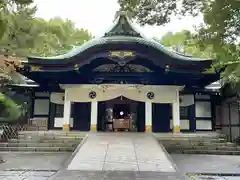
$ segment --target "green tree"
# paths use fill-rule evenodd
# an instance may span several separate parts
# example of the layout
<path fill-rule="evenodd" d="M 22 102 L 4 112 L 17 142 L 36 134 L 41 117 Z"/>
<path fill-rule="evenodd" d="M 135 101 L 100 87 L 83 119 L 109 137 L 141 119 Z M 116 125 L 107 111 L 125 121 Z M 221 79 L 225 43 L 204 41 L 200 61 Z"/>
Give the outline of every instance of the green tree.
<path fill-rule="evenodd" d="M 162 44 L 167 47 L 171 48 L 178 52 L 195 57 L 202 58 L 213 58 L 214 56 L 214 54 L 212 52 L 212 48 L 213 47 L 209 46 L 204 49 L 201 49 L 198 44 L 196 39 L 193 37 L 196 36 L 189 31 L 185 30 L 183 30 L 183 31 L 175 33 L 169 32 L 167 33 L 159 40 L 161 44 Z"/>
<path fill-rule="evenodd" d="M 0 0 L 0 39 L 3 36 L 6 30 L 6 27 L 8 23 L 8 21 L 6 17 L 6 13 L 7 15 L 9 11 L 11 11 L 17 7 L 31 4 L 34 1 L 30 0 Z"/>
<path fill-rule="evenodd" d="M 209 7 L 204 8 L 204 19 L 205 25 L 199 28 L 199 33 L 197 37 L 199 45 L 203 47 L 208 46 L 210 43 L 213 47 L 213 49 L 216 54 L 217 61 L 215 61 L 214 66 L 216 68 L 224 68 L 222 75 L 223 79 L 226 83 L 230 83 L 233 85 L 239 85 L 240 79 L 240 1 L 236 0 L 214 0 Z"/>
<path fill-rule="evenodd" d="M 65 21 L 59 18 L 55 18 L 48 21 L 35 17 L 36 7 L 29 6 L 31 1 L 25 0 L 21 0 L 21 5 L 19 0 L 12 1 L 0 0 L 0 31 L 1 29 L 0 44 L 0 91 L 6 91 L 8 90 L 5 85 L 11 80 L 15 80 L 14 75 L 16 75 L 15 70 L 20 66 L 21 66 L 19 57 L 30 55 L 41 56 L 51 56 L 65 53 L 71 49 L 73 45 L 81 45 L 85 41 L 89 40 L 91 36 L 89 32 L 85 30 L 75 28 L 73 23 L 69 20 Z M 0 98 L 0 103 L 4 104 L 6 108 L 5 114 L 12 118 L 18 116 L 16 109 L 20 110 L 14 102 L 6 99 L 3 95 L 3 98 Z M 15 107 L 12 105 L 15 104 Z"/>
<path fill-rule="evenodd" d="M 156 25 L 162 25 L 167 23 L 170 22 L 172 16 L 175 15 L 181 15 L 179 16 L 187 15 L 191 15 L 195 16 L 199 14 L 203 8 L 209 4 L 209 0 L 118 0 L 118 2 L 121 8 L 121 10 L 128 11 L 131 15 L 133 17 L 137 19 L 140 24 L 145 25 L 143 24 Z"/>
<path fill-rule="evenodd" d="M 198 34 L 194 38 L 201 48 L 201 49 L 205 49 L 210 46 L 213 50 L 213 52 L 216 56 L 216 60 L 214 63 L 214 68 L 225 68 L 222 74 L 223 79 L 227 82 L 235 84 L 240 82 L 240 47 L 239 43 L 240 31 L 240 0 L 211 0 L 213 1 L 205 0 L 157 0 L 118 0 L 121 9 L 130 12 L 131 16 L 136 19 L 143 25 L 147 24 L 152 25 L 163 25 L 170 22 L 172 16 L 180 16 L 189 15 L 196 16 L 201 13 L 203 15 L 205 24 L 198 28 Z"/>
<path fill-rule="evenodd" d="M 61 54 L 65 53 L 71 49 L 73 45 L 81 45 L 85 41 L 89 40 L 91 37 L 90 33 L 86 30 L 80 29 L 75 28 L 73 23 L 69 20 L 65 21 L 59 18 L 50 19 L 49 21 L 39 18 L 35 18 L 36 7 L 30 8 L 27 6 L 21 6 L 12 11 L 7 13 L 6 19 L 8 19 L 8 24 L 6 27 L 6 31 L 0 41 L 0 47 L 2 51 L 8 54 L 12 54 L 20 56 L 32 55 L 41 56 L 49 56 Z"/>
<path fill-rule="evenodd" d="M 87 30 L 75 28 L 75 27 L 72 21 L 68 20 L 65 21 L 60 18 L 55 18 L 51 19 L 48 21 L 38 18 L 36 18 L 33 22 L 33 27 L 31 30 L 31 34 L 33 34 L 35 38 L 34 40 L 34 44 L 30 50 L 29 53 L 33 55 L 47 56 L 56 55 L 62 54 L 67 52 L 73 48 L 73 46 L 81 45 L 86 41 L 90 40 L 92 37 L 90 33 Z"/>

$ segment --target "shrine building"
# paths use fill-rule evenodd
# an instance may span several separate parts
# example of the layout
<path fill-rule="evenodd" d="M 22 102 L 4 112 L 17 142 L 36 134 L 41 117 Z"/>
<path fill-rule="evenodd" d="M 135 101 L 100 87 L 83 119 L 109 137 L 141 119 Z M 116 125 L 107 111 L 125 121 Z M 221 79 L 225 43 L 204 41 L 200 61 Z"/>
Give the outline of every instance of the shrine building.
<path fill-rule="evenodd" d="M 140 32 L 136 29 L 125 13 L 120 12 L 110 29 L 102 36 L 89 41 L 65 54 L 53 57 L 28 57 L 20 73 L 33 81 L 39 85 L 33 88 L 32 99 L 32 119 L 39 120 L 45 119 L 49 130 L 54 129 L 60 129 L 82 131 L 124 131 L 147 132 L 172 132 L 177 133 L 181 131 L 193 132 L 198 131 L 213 131 L 215 124 L 215 107 L 218 100 L 217 92 L 206 88 L 206 87 L 214 82 L 218 81 L 220 76 L 218 72 L 206 72 L 207 69 L 211 67 L 212 60 L 208 59 L 201 59 L 181 54 L 165 47 L 154 39 L 147 38 Z"/>

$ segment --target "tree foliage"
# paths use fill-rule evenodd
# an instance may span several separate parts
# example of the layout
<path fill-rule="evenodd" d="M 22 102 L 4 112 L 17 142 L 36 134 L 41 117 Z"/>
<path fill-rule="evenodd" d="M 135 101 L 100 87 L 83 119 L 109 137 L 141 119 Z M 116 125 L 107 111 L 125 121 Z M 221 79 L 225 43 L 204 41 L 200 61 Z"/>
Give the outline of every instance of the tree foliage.
<path fill-rule="evenodd" d="M 209 46 L 204 49 L 201 49 L 198 44 L 196 39 L 194 38 L 195 36 L 195 34 L 193 34 L 189 31 L 187 30 L 183 30 L 183 31 L 175 33 L 169 32 L 167 33 L 159 40 L 161 44 L 174 50 L 180 53 L 191 56 L 201 58 L 214 58 L 215 55 L 212 52 L 212 48 L 213 47 Z"/>
<path fill-rule="evenodd" d="M 201 10 L 208 4 L 208 0 L 118 0 L 118 2 L 122 10 L 129 12 L 133 17 L 137 19 L 140 24 L 145 25 L 143 24 L 156 25 L 163 25 L 169 22 L 170 22 L 172 16 L 175 15 L 191 15 L 195 16 L 198 15 Z"/>
<path fill-rule="evenodd" d="M 6 17 L 8 20 L 8 24 L 5 32 L 0 42 L 0 46 L 1 50 L 8 54 L 12 54 L 20 56 L 32 55 L 41 56 L 50 56 L 65 53 L 71 49 L 73 45 L 81 45 L 85 41 L 90 39 L 91 37 L 90 33 L 86 30 L 80 29 L 75 28 L 73 23 L 69 20 L 63 20 L 59 18 L 54 18 L 47 21 L 43 19 L 35 17 L 36 7 L 21 6 L 16 8 L 14 12 L 13 11 L 6 13 Z"/>
<path fill-rule="evenodd" d="M 0 37 L 0 53 L 2 54 L 0 57 L 0 82 L 2 87 L 11 76 L 10 75 L 19 64 L 20 57 L 23 57 L 28 55 L 39 56 L 52 56 L 62 54 L 67 52 L 71 49 L 73 45 L 80 45 L 91 38 L 91 34 L 86 30 L 75 28 L 73 23 L 69 20 L 63 20 L 59 18 L 55 18 L 48 20 L 49 21 L 40 18 L 36 18 L 35 15 L 37 8 L 33 6 L 30 7 L 28 4 L 32 2 L 28 0 L 4 1 L 7 4 L 1 3 L 1 18 L 0 31 L 3 33 Z"/>
<path fill-rule="evenodd" d="M 0 0 L 0 38 L 2 41 L 3 35 L 4 37 L 9 30 L 9 25 L 11 21 L 11 17 L 8 15 L 13 14 L 14 14 L 14 9 L 18 9 L 20 7 L 30 5 L 28 4 L 32 3 L 32 0 Z M 0 54 L 0 88 L 2 88 L 10 78 L 10 75 L 14 70 L 15 72 L 15 68 L 20 65 L 20 63 L 19 58 L 18 58 L 11 56 Z M 3 52 L 7 51 L 7 47 L 2 48 L 1 46 L 1 52 L 3 49 Z"/>
<path fill-rule="evenodd" d="M 54 18 L 47 21 L 43 19 L 35 17 L 36 7 L 31 4 L 33 0 L 0 0 L 0 91 L 6 91 L 5 85 L 10 81 L 14 79 L 15 69 L 21 66 L 20 59 L 22 57 L 29 56 L 52 56 L 62 54 L 67 52 L 71 49 L 73 45 L 80 45 L 91 38 L 91 34 L 86 30 L 76 28 L 72 21 L 59 18 Z M 1 115 L 5 115 L 9 119 L 16 119 L 19 115 L 19 106 L 13 101 L 1 94 L 0 95 L 0 102 L 4 107 L 4 112 L 0 112 Z"/>
<path fill-rule="evenodd" d="M 217 56 L 213 66 L 216 68 L 225 68 L 222 74 L 224 81 L 232 83 L 239 83 L 240 81 L 240 18 L 240 1 L 238 0 L 165 0 L 118 0 L 122 10 L 126 10 L 143 25 L 147 24 L 152 25 L 163 25 L 170 22 L 172 16 L 182 16 L 189 15 L 196 16 L 200 14 L 203 15 L 205 24 L 198 28 L 198 34 L 194 38 L 201 49 L 205 49 L 211 47 L 213 52 Z"/>
<path fill-rule="evenodd" d="M 34 1 L 30 0 L 0 0 L 0 38 L 2 37 L 5 32 L 7 24 L 8 24 L 8 19 L 6 18 L 6 14 L 11 11 L 20 6 L 25 6 L 30 4 Z"/>
<path fill-rule="evenodd" d="M 74 45 L 75 46 L 81 45 L 86 41 L 90 40 L 92 37 L 90 33 L 87 30 L 75 28 L 73 22 L 69 20 L 65 20 L 65 21 L 60 18 L 55 18 L 51 19 L 48 21 L 38 18 L 34 19 L 32 28 L 30 34 L 32 34 L 35 38 L 33 42 L 32 48 L 29 49 L 29 53 L 33 55 L 48 56 L 57 55 L 65 53 L 72 49 Z"/>
<path fill-rule="evenodd" d="M 213 46 L 213 49 L 217 56 L 215 62 L 214 67 L 219 68 L 224 68 L 222 75 L 223 79 L 226 83 L 230 83 L 234 85 L 239 84 L 240 80 L 240 1 L 236 0 L 216 0 L 211 3 L 211 5 L 205 8 L 203 12 L 204 16 L 205 25 L 201 26 L 199 29 L 199 33 L 197 37 L 199 44 L 204 47 L 210 44 Z"/>

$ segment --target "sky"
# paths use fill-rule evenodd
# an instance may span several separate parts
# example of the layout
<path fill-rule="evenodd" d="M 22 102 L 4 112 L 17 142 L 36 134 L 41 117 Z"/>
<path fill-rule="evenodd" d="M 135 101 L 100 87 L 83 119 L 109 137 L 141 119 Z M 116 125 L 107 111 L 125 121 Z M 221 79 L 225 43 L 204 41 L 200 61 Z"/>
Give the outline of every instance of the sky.
<path fill-rule="evenodd" d="M 64 19 L 68 19 L 73 21 L 75 23 L 76 27 L 86 29 L 93 35 L 97 37 L 102 35 L 107 30 L 108 30 L 112 23 L 113 22 L 116 11 L 118 11 L 119 7 L 116 0 L 34 0 L 34 2 L 37 6 L 38 9 L 36 15 L 37 17 L 41 17 L 45 19 L 48 19 L 56 17 L 60 17 Z M 163 36 L 166 32 L 177 32 L 186 29 L 192 31 L 194 30 L 194 26 L 198 25 L 203 22 L 202 17 L 199 16 L 195 18 L 189 17 L 185 17 L 180 20 L 175 17 L 172 18 L 171 23 L 167 24 L 168 25 L 158 27 L 154 26 L 148 26 L 142 27 L 138 26 L 138 30 L 139 29 L 148 37 L 159 37 Z"/>

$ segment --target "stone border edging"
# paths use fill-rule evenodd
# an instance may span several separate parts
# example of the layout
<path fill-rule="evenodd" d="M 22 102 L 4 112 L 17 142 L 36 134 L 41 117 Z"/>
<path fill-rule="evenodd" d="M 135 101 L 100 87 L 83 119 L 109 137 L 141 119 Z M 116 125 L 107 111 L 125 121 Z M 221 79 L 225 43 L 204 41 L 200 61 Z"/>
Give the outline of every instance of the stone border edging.
<path fill-rule="evenodd" d="M 180 171 L 177 166 L 175 162 L 174 162 L 172 158 L 165 148 L 159 141 L 159 139 L 158 141 L 154 134 L 152 134 L 152 135 L 155 140 L 159 145 L 160 146 L 167 157 L 168 159 L 171 163 L 173 167 L 176 171 L 176 172 L 180 172 Z"/>
<path fill-rule="evenodd" d="M 60 171 L 65 170 L 66 170 L 67 167 L 75 156 L 79 150 L 85 142 L 87 140 L 88 136 L 88 134 L 86 134 L 83 139 L 82 139 L 80 143 L 76 148 L 69 158 L 63 163 L 63 167 L 62 167 L 59 169 L 58 170 L 55 174 L 48 179 L 49 180 L 54 180 L 56 176 L 57 176 Z"/>
<path fill-rule="evenodd" d="M 67 167 L 73 159 L 79 150 L 85 142 L 87 140 L 88 136 L 88 135 L 87 133 L 83 139 L 82 139 L 80 143 L 76 148 L 72 154 L 63 164 L 63 168 L 67 168 Z"/>
<path fill-rule="evenodd" d="M 184 174 L 195 176 L 193 175 L 198 176 L 223 176 L 226 177 L 224 176 L 231 177 L 239 177 L 240 179 L 240 173 L 203 173 L 197 172 L 193 173 L 187 172 Z"/>

